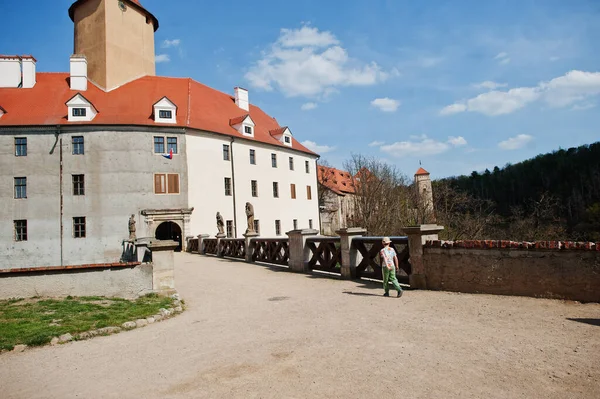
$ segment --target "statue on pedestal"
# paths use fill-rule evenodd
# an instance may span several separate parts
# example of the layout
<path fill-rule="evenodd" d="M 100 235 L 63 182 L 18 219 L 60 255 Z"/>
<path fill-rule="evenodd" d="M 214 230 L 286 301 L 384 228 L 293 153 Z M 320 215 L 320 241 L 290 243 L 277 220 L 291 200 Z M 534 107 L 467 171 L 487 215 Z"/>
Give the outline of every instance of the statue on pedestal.
<path fill-rule="evenodd" d="M 224 221 L 222 216 L 219 211 L 218 213 L 217 211 L 216 218 L 217 225 L 218 231 L 218 235 L 224 235 Z"/>
<path fill-rule="evenodd" d="M 129 240 L 132 241 L 136 240 L 136 225 L 135 216 L 136 215 L 132 214 L 129 220 L 128 224 L 129 236 Z"/>
<path fill-rule="evenodd" d="M 247 219 L 247 223 L 248 227 L 247 226 L 246 234 L 251 233 L 255 233 L 254 224 L 254 209 L 251 203 L 247 202 L 245 207 Z"/>

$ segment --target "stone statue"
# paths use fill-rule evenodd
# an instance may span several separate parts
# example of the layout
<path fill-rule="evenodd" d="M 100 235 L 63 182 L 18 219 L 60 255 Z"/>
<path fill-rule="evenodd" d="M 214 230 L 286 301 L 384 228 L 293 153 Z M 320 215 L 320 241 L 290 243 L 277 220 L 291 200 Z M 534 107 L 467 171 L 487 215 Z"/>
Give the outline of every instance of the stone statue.
<path fill-rule="evenodd" d="M 224 221 L 222 216 L 219 211 L 218 213 L 217 211 L 216 218 L 217 225 L 218 231 L 218 235 L 222 235 L 225 234 L 224 231 Z"/>
<path fill-rule="evenodd" d="M 136 240 L 136 225 L 135 216 L 133 213 L 130 218 L 128 223 L 129 235 L 129 240 L 134 241 L 132 240 Z"/>
<path fill-rule="evenodd" d="M 246 234 L 251 233 L 255 233 L 254 224 L 254 211 L 253 206 L 250 202 L 246 202 L 246 207 L 245 207 L 247 219 L 248 226 L 246 232 Z"/>

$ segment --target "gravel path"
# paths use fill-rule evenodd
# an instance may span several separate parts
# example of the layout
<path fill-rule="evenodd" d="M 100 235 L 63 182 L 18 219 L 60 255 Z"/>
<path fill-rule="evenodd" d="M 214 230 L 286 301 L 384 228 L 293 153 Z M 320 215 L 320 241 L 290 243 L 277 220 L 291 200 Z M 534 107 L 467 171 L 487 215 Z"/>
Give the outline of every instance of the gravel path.
<path fill-rule="evenodd" d="M 295 274 L 261 266 L 186 254 L 176 254 L 176 285 L 187 304 L 187 311 L 175 318 L 128 332 L 52 347 L 45 347 L 0 355 L 0 394 L 2 398 L 312 398 L 545 398 L 600 398 L 600 305 L 538 299 L 406 290 L 403 298 L 382 298 L 380 285 Z"/>

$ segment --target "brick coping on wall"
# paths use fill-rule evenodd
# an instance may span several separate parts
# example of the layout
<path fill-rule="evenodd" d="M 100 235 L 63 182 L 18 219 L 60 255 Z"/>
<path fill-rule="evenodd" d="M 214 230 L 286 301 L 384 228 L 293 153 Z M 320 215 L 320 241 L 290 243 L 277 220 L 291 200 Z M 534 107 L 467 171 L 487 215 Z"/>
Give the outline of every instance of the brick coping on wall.
<path fill-rule="evenodd" d="M 534 242 L 501 240 L 459 240 L 455 241 L 433 240 L 428 240 L 423 247 L 427 248 L 442 248 L 449 249 L 453 248 L 474 249 L 509 249 L 532 250 L 544 249 L 557 250 L 573 250 L 596 251 L 600 251 L 600 243 L 588 242 L 558 241 L 538 241 Z"/>
<path fill-rule="evenodd" d="M 141 262 L 123 262 L 119 263 L 105 263 L 89 264 L 77 265 L 55 266 L 36 267 L 22 268 L 0 269 L 0 274 L 13 273 L 42 272 L 53 271 L 66 271 L 75 270 L 96 269 L 119 268 L 133 267 L 137 266 L 141 264 Z"/>

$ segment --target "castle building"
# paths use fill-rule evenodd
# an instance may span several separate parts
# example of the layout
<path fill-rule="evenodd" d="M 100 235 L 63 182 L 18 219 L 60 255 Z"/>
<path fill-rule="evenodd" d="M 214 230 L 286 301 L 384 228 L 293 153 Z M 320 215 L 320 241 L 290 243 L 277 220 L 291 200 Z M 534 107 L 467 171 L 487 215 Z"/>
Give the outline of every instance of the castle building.
<path fill-rule="evenodd" d="M 158 20 L 136 0 L 76 0 L 68 10 L 74 24 L 74 54 L 70 58 L 70 71 L 63 73 L 36 73 L 36 59 L 32 56 L 0 56 L 0 221 L 0 268 L 77 265 L 119 261 L 122 251 L 122 243 L 129 235 L 127 222 L 133 214 L 137 236 L 184 241 L 187 236 L 217 233 L 215 214 L 221 212 L 228 237 L 241 237 L 246 229 L 245 203 L 250 202 L 254 207 L 256 228 L 261 236 L 276 237 L 298 228 L 319 228 L 319 209 L 317 195 L 317 155 L 300 144 L 289 129 L 250 103 L 247 89 L 236 87 L 231 95 L 213 89 L 189 78 L 155 77 L 154 33 L 159 27 Z"/>

